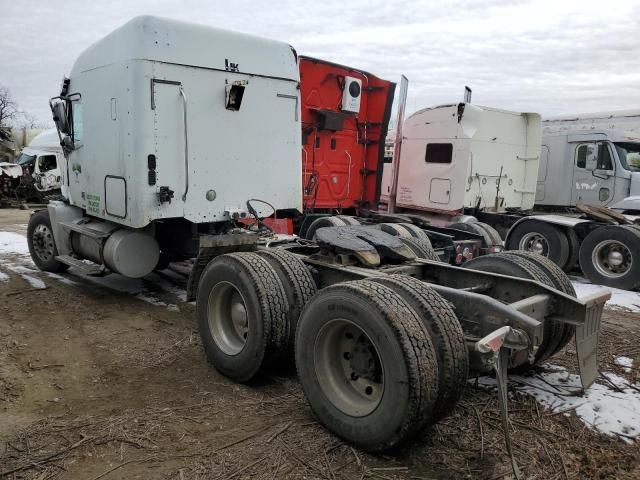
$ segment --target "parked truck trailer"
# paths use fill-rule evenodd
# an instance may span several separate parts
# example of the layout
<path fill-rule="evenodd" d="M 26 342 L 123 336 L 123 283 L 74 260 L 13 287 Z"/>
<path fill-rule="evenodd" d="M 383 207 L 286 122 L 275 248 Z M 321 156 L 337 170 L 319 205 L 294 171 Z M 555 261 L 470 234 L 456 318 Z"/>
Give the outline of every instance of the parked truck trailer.
<path fill-rule="evenodd" d="M 521 368 L 543 362 L 575 338 L 583 386 L 588 388 L 597 376 L 596 350 L 603 306 L 609 295 L 605 290 L 578 300 L 563 272 L 545 259 L 524 254 L 496 254 L 469 261 L 466 269 L 418 257 L 404 242 L 374 226 L 327 227 L 317 230 L 315 241 L 302 241 L 293 236 L 256 233 L 239 220 L 251 216 L 259 223 L 265 217 L 293 218 L 303 213 L 300 167 L 301 133 L 299 69 L 296 51 L 286 43 L 155 17 L 138 17 L 90 47 L 79 57 L 51 106 L 67 161 L 62 162 L 64 198 L 33 214 L 28 225 L 29 252 L 41 270 L 59 272 L 71 266 L 92 275 L 117 274 L 138 278 L 154 270 L 162 252 L 178 254 L 196 239 L 199 254 L 189 280 L 189 295 L 195 297 L 199 331 L 208 360 L 224 375 L 244 383 L 266 369 L 294 359 L 306 399 L 317 417 L 332 432 L 366 450 L 381 451 L 394 446 L 450 413 L 462 394 L 469 371 L 498 371 L 502 400 L 506 395 L 504 376 L 508 368 Z"/>

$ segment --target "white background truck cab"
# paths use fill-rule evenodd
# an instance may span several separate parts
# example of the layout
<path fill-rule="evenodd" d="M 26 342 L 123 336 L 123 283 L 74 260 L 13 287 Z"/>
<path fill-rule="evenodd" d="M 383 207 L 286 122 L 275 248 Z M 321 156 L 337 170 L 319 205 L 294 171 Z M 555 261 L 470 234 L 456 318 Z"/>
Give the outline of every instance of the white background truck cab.
<path fill-rule="evenodd" d="M 554 127 L 546 127 L 543 132 L 543 141 L 536 196 L 536 205 L 541 207 L 566 206 L 574 206 L 579 203 L 600 205 L 627 210 L 640 210 L 640 134 L 610 130 L 567 130 Z"/>
<path fill-rule="evenodd" d="M 463 103 L 424 109 L 413 114 L 404 122 L 400 165 L 398 178 L 397 207 L 442 213 L 450 216 L 458 214 L 464 208 L 478 207 L 489 210 L 496 209 L 500 210 L 511 207 L 529 209 L 533 206 L 540 149 L 540 115 L 533 113 L 518 113 Z M 383 201 L 390 190 L 391 163 L 386 163 L 381 191 Z"/>
<path fill-rule="evenodd" d="M 61 185 L 61 170 L 60 166 L 64 161 L 64 157 L 59 138 L 55 129 L 51 129 L 43 132 L 36 136 L 22 151 L 16 163 L 23 165 L 33 162 L 33 169 L 32 173 L 35 188 L 41 192 L 47 192 L 60 189 Z"/>

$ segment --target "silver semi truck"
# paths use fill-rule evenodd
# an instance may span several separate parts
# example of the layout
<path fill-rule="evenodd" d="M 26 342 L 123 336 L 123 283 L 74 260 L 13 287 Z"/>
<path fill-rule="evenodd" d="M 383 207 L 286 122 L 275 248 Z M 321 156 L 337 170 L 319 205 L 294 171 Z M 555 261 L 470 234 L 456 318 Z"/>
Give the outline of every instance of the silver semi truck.
<path fill-rule="evenodd" d="M 505 239 L 507 249 L 528 250 L 548 256 L 564 269 L 569 270 L 578 265 L 587 278 L 595 283 L 625 289 L 640 287 L 640 229 L 637 225 L 640 208 L 640 134 L 613 130 L 581 129 L 575 130 L 548 126 L 543 129 L 542 146 L 535 197 L 535 211 L 558 213 L 522 216 L 510 226 Z"/>

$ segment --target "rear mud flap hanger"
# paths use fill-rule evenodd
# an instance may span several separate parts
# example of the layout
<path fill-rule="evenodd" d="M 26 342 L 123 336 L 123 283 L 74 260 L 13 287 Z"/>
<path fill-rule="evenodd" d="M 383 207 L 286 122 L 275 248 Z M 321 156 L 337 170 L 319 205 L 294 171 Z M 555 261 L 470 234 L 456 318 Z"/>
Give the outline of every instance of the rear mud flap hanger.
<path fill-rule="evenodd" d="M 510 436 L 508 418 L 508 395 L 507 372 L 511 351 L 527 348 L 529 344 L 528 336 L 524 331 L 510 326 L 503 326 L 490 333 L 475 343 L 474 350 L 482 355 L 491 355 L 490 362 L 492 367 L 496 374 L 496 379 L 498 399 L 506 448 L 510 458 L 514 475 L 517 480 L 524 478 L 518 467 L 513 454 Z M 576 325 L 575 341 L 579 365 L 580 378 L 583 389 L 589 388 L 598 376 L 597 359 L 598 334 L 600 329 L 601 314 L 606 302 L 611 296 L 611 292 L 599 291 L 580 299 L 586 308 L 584 322 Z"/>

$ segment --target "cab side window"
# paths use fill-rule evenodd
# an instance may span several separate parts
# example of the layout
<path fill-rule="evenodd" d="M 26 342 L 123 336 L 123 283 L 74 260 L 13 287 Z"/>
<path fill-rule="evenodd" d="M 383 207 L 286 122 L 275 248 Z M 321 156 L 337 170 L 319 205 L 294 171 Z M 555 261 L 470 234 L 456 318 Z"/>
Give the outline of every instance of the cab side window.
<path fill-rule="evenodd" d="M 583 169 L 592 170 L 596 168 L 597 162 L 597 152 L 595 144 L 582 144 L 577 147 L 576 152 L 576 166 Z"/>
<path fill-rule="evenodd" d="M 599 143 L 598 146 L 598 156 L 597 165 L 596 169 L 601 170 L 613 170 L 613 164 L 611 156 L 609 147 L 607 143 Z"/>
<path fill-rule="evenodd" d="M 426 163 L 452 163 L 453 145 L 450 143 L 430 143 L 426 145 L 425 160 Z"/>
<path fill-rule="evenodd" d="M 46 155 L 44 156 L 40 156 L 38 160 L 39 166 L 40 171 L 45 172 L 43 171 L 48 171 L 56 168 L 57 164 L 56 157 L 55 155 Z"/>

